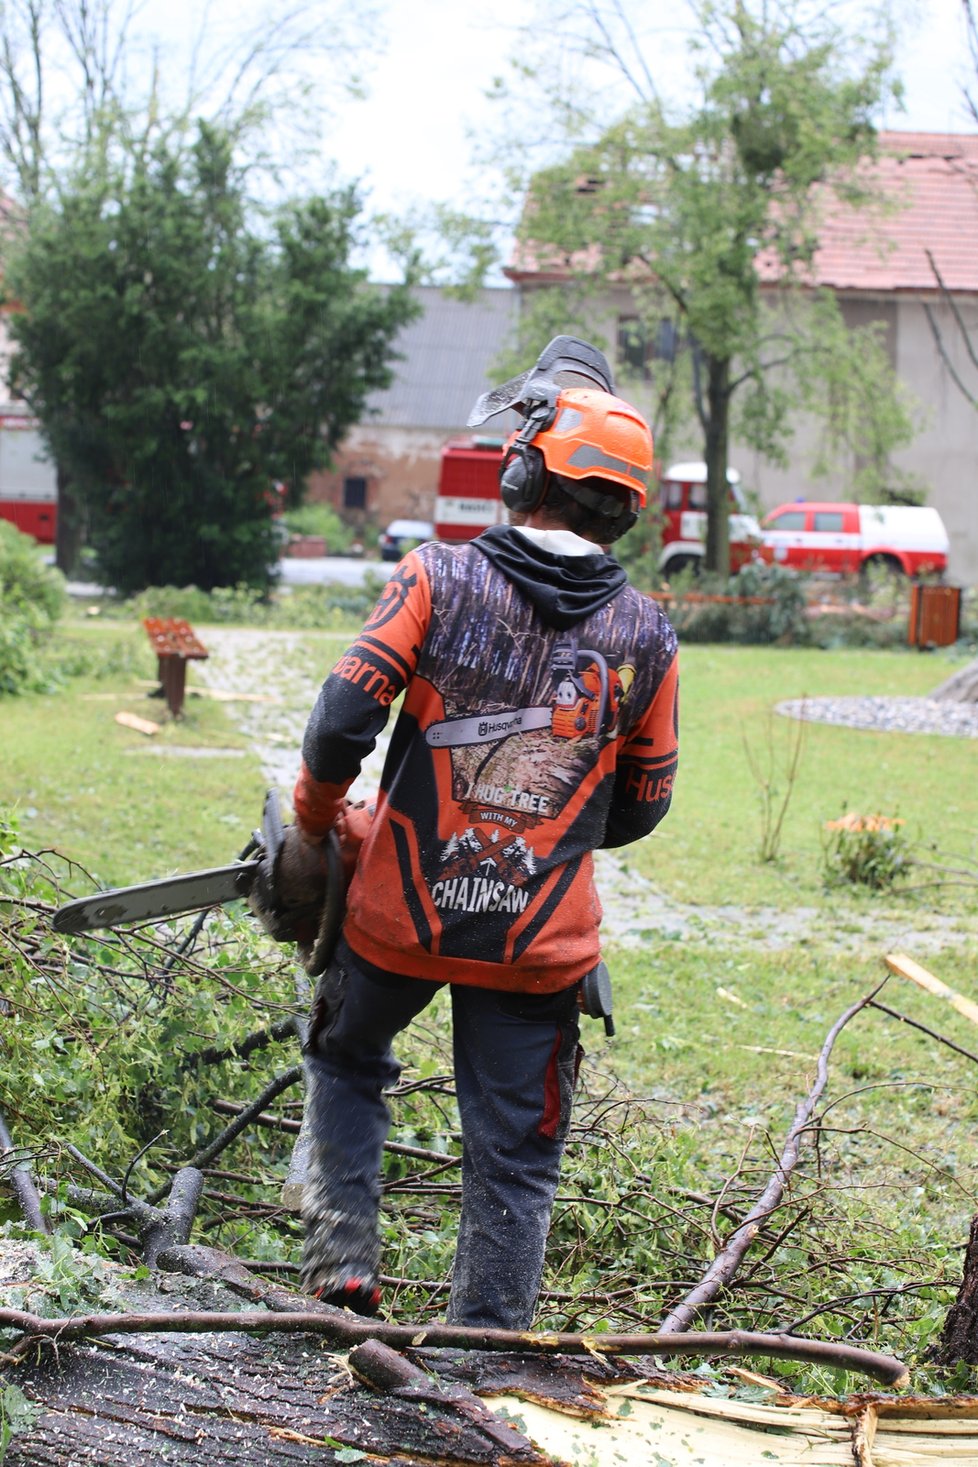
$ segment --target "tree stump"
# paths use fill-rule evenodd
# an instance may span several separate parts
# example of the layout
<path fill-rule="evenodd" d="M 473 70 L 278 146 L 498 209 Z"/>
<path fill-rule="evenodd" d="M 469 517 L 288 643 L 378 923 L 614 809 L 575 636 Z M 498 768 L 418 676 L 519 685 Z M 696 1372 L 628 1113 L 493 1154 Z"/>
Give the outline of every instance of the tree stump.
<path fill-rule="evenodd" d="M 936 1363 L 948 1366 L 958 1363 L 978 1364 L 978 1215 L 972 1220 L 963 1268 L 963 1276 L 956 1300 L 948 1312 L 939 1344 L 935 1347 L 932 1357 Z"/>

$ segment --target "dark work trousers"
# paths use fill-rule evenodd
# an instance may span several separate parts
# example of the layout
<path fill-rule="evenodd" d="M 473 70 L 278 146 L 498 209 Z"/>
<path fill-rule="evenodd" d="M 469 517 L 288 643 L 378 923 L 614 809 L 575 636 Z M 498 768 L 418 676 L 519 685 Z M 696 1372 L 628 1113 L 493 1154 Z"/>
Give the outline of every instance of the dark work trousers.
<path fill-rule="evenodd" d="M 461 1217 L 447 1318 L 451 1323 L 524 1330 L 531 1322 L 539 1291 L 546 1241 L 579 1060 L 578 985 L 553 995 L 522 995 L 458 985 L 452 987 L 455 1080 L 463 1136 Z M 383 1092 L 395 1083 L 401 1070 L 391 1051 L 392 1040 L 429 1003 L 441 985 L 399 975 L 362 972 L 343 943 L 319 987 L 305 1062 L 312 1147 L 304 1194 L 305 1244 L 302 1281 L 307 1290 L 340 1286 L 350 1277 L 376 1281 L 380 1256 L 378 1225 L 382 1148 L 391 1122 Z"/>

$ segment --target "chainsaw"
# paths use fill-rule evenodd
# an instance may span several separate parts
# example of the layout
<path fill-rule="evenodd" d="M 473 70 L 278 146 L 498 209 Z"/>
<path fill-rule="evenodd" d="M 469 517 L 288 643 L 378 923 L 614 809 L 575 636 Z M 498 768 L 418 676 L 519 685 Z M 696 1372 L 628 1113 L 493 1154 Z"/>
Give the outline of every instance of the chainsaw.
<path fill-rule="evenodd" d="M 285 908 L 277 898 L 277 873 L 285 838 L 277 790 L 267 791 L 260 830 L 255 831 L 245 852 L 233 864 L 105 891 L 71 901 L 56 911 L 51 922 L 57 932 L 73 935 L 124 925 L 164 920 L 196 911 L 203 914 L 223 903 L 244 899 L 274 941 L 297 944 L 300 961 L 310 977 L 317 978 L 328 968 L 343 920 L 348 882 L 337 834 L 332 830 L 323 843 L 324 860 L 321 897 L 309 908 Z M 589 1017 L 603 1019 L 606 1034 L 614 1035 L 611 982 L 603 960 L 581 979 L 580 1006 Z"/>
<path fill-rule="evenodd" d="M 268 790 L 264 804 L 261 829 L 255 831 L 243 855 L 228 865 L 108 890 L 71 901 L 56 911 L 51 922 L 57 932 L 73 935 L 124 925 L 163 920 L 244 899 L 269 934 L 278 942 L 296 942 L 302 964 L 310 977 L 318 977 L 329 964 L 343 918 L 347 885 L 338 838 L 332 831 L 323 842 L 323 884 L 321 898 L 310 908 L 297 911 L 283 907 L 277 897 L 277 873 L 285 837 L 277 790 Z"/>

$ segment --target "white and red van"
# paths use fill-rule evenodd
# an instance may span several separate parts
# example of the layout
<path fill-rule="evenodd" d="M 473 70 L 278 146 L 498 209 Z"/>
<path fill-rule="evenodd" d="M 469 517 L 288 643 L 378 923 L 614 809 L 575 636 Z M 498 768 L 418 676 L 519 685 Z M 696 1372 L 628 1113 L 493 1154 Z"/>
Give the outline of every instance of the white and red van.
<path fill-rule="evenodd" d="M 948 535 L 937 510 L 931 507 L 879 505 L 816 501 L 799 501 L 778 506 L 763 518 L 763 559 L 803 572 L 850 574 L 874 567 L 911 576 L 943 573 L 947 567 Z"/>

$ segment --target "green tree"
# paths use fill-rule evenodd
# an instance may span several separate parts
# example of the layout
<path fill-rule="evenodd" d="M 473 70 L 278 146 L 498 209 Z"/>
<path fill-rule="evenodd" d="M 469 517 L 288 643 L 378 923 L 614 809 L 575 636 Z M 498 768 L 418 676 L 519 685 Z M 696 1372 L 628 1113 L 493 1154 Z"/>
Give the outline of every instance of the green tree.
<path fill-rule="evenodd" d="M 518 249 L 580 288 L 628 288 L 641 339 L 669 343 L 667 364 L 659 363 L 653 406 L 668 428 L 681 404 L 699 421 L 708 478 L 707 567 L 725 574 L 729 568 L 727 450 L 733 434 L 774 462 L 785 463 L 793 419 L 800 410 L 814 413 L 824 426 L 820 467 L 846 445 L 859 456 L 858 492 L 878 497 L 893 485 L 892 452 L 912 437 L 911 412 L 888 365 L 879 327 L 848 331 L 834 295 L 814 286 L 812 266 L 818 239 L 819 207 L 827 192 L 863 208 L 874 204 L 871 174 L 863 166 L 875 153 L 873 119 L 889 89 L 889 36 L 864 46 L 799 0 L 777 6 L 740 0 L 699 0 L 691 6 L 698 24 L 696 82 L 677 121 L 657 93 L 623 0 L 583 0 L 563 10 L 567 25 L 550 33 L 576 35 L 593 68 L 600 61 L 616 69 L 619 85 L 614 95 L 635 100 L 610 123 L 590 108 L 586 98 L 569 105 L 566 72 L 549 100 L 559 104 L 564 136 L 576 140 L 561 160 L 532 174 L 519 230 Z M 523 79 L 541 83 L 547 78 L 524 56 Z"/>
<path fill-rule="evenodd" d="M 239 134 L 246 125 L 252 170 L 263 168 L 265 189 L 311 160 L 319 174 L 322 168 L 322 133 L 337 94 L 362 94 L 361 65 L 378 47 L 378 9 L 373 0 L 295 0 L 284 8 L 263 0 L 242 0 L 232 28 L 216 25 L 207 5 L 189 18 L 176 39 L 163 11 L 120 0 L 5 0 L 0 7 L 0 188 L 6 197 L 2 214 L 5 232 L 29 229 L 34 209 L 54 202 L 78 171 L 81 159 L 102 161 L 144 157 L 159 144 L 186 146 L 196 134 L 196 119 L 204 116 Z M 86 534 L 88 515 L 64 464 L 58 463 L 57 565 L 65 573 L 72 571 Z"/>
<path fill-rule="evenodd" d="M 50 448 L 87 505 L 100 574 L 126 593 L 150 584 L 266 584 L 276 554 L 268 501 L 274 481 L 284 481 L 295 504 L 309 470 L 324 465 L 343 434 L 362 414 L 369 391 L 389 384 L 393 337 L 414 312 L 409 285 L 375 288 L 349 262 L 357 237 L 358 201 L 352 188 L 282 207 L 264 232 L 249 226 L 249 204 L 228 133 L 203 123 L 190 151 L 160 143 L 109 174 L 87 175 L 53 205 L 34 210 L 29 234 L 9 264 L 9 290 L 24 308 L 12 320 L 15 385 L 39 415 Z"/>

